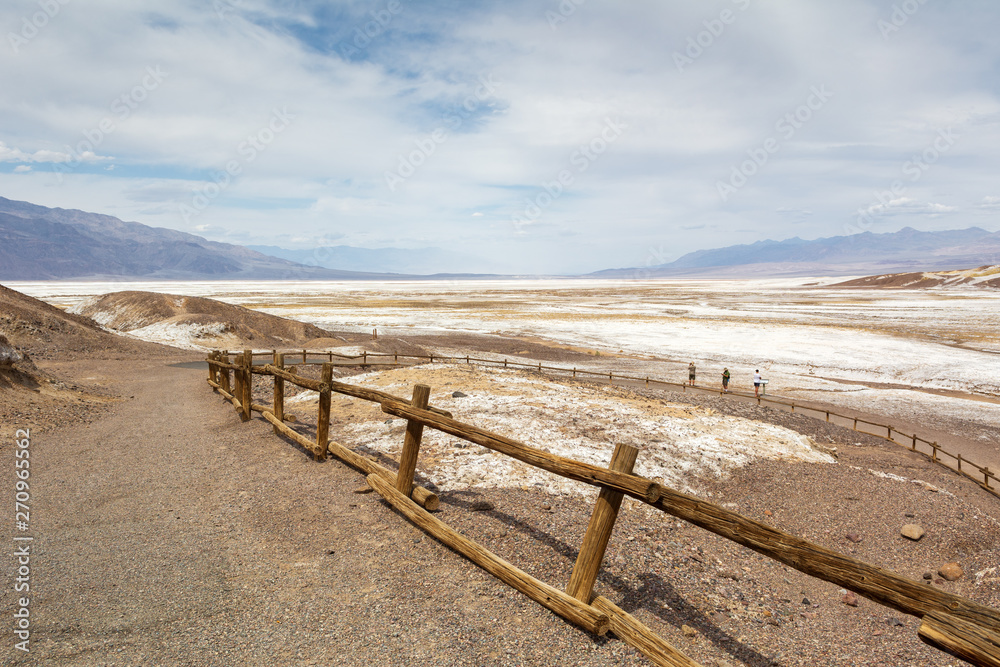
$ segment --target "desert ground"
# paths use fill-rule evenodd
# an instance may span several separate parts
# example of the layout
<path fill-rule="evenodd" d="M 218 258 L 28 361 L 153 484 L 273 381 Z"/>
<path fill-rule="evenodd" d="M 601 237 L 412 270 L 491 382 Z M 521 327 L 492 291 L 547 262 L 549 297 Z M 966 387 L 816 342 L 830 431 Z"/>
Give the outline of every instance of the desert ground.
<path fill-rule="evenodd" d="M 183 350 L 95 329 L 81 333 L 40 319 L 10 341 L 30 354 L 38 373 L 37 387 L 0 389 L 4 459 L 13 468 L 13 430 L 32 430 L 33 651 L 7 653 L 14 665 L 255 664 L 649 665 L 641 654 L 613 637 L 595 638 L 564 622 L 420 532 L 364 488 L 364 475 L 333 460 L 319 464 L 257 417 L 246 425 L 205 382 L 204 335 L 167 333 Z M 310 285 L 162 285 L 158 291 L 210 297 L 328 329 L 330 349 L 494 355 L 681 379 L 690 360 L 710 378 L 725 365 L 734 371 L 734 388 L 747 389 L 747 375 L 759 364 L 771 379 L 767 392 L 888 416 L 943 434 L 984 457 L 997 447 L 996 325 L 996 298 L 986 293 L 884 295 L 773 282 L 741 295 L 741 285 L 636 284 L 616 296 L 613 285 Z M 623 387 L 515 370 L 497 371 L 459 363 L 391 368 L 338 367 L 340 380 L 404 395 L 418 382 L 432 386 L 431 402 L 474 424 L 580 459 L 605 465 L 616 441 L 640 447 L 639 472 L 796 535 L 992 607 L 1000 607 L 1000 498 L 886 440 L 716 393 Z M 865 600 L 846 604 L 843 591 L 626 499 L 596 588 L 703 665 L 959 665 L 960 661 L 919 642 L 918 620 Z M 439 518 L 546 582 L 561 588 L 567 580 L 596 494 L 439 434 L 427 433 L 417 478 L 441 496 Z M 398 455 L 403 423 L 360 401 L 334 400 L 331 438 L 390 465 Z M 69 284 L 13 285 L 66 309 L 123 286 Z M 303 391 L 288 398 L 303 434 L 315 430 L 315 396 Z M 12 609 L 15 566 L 8 558 L 3 600 Z M 917 542 L 900 536 L 900 527 L 915 522 L 928 532 Z M 937 571 L 949 561 L 960 564 L 964 576 L 948 582 Z M 254 401 L 268 402 L 270 387 L 259 378 Z"/>
<path fill-rule="evenodd" d="M 1000 468 L 997 426 L 1000 422 L 1000 290 L 970 287 L 913 290 L 832 288 L 841 278 L 814 279 L 641 281 L 549 280 L 525 281 L 451 281 L 336 283 L 15 283 L 15 288 L 63 308 L 77 308 L 92 296 L 128 288 L 203 296 L 330 329 L 365 334 L 376 328 L 385 336 L 418 336 L 429 342 L 434 335 L 484 334 L 588 352 L 590 367 L 685 381 L 689 362 L 696 362 L 699 384 L 718 384 L 724 366 L 731 370 L 733 388 L 750 389 L 753 372 L 759 368 L 771 394 L 877 414 L 905 431 L 921 433 L 982 465 Z M 129 333 L 143 339 L 200 349 L 211 346 L 211 338 L 195 339 L 191 329 L 156 325 Z M 443 353 L 466 353 L 445 343 L 427 343 Z"/>

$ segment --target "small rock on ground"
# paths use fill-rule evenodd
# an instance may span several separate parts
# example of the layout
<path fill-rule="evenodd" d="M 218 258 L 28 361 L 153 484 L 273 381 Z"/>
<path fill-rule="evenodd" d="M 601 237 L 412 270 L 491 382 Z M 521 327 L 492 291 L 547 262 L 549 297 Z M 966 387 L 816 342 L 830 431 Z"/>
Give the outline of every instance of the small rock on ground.
<path fill-rule="evenodd" d="M 939 568 L 938 573 L 942 578 L 948 581 L 955 581 L 962 577 L 964 573 L 961 567 L 956 562 L 950 562 L 943 565 Z"/>

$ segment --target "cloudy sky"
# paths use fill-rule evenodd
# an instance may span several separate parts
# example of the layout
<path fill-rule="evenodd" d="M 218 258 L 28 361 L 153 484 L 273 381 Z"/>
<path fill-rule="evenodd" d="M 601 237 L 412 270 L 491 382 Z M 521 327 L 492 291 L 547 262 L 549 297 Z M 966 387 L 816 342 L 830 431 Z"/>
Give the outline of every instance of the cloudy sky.
<path fill-rule="evenodd" d="M 566 273 L 668 262 L 691 250 L 762 240 L 916 229 L 1000 228 L 1000 39 L 1000 4 L 990 0 L 698 0 L 553 0 L 489 2 L 210 0 L 138 3 L 121 0 L 11 0 L 0 7 L 4 39 L 0 47 L 0 195 L 43 205 L 83 209 L 235 243 L 302 248 L 343 245 L 371 248 L 440 248 L 472 259 L 436 269 Z"/>

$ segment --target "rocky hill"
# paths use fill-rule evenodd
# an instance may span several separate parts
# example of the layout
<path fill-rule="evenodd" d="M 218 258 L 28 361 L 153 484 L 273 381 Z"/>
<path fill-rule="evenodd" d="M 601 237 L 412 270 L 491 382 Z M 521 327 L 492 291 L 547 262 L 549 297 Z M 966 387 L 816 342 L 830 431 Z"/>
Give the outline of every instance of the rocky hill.
<path fill-rule="evenodd" d="M 79 382 L 65 371 L 80 362 L 96 363 L 98 368 L 109 360 L 156 359 L 176 360 L 191 354 L 173 348 L 124 337 L 107 331 L 88 318 L 68 313 L 25 294 L 0 286 L 0 434 L 12 435 L 6 431 L 15 428 L 47 429 L 66 420 L 88 420 L 111 401 L 115 400 L 113 391 L 95 384 Z M 58 419 L 44 417 L 52 414 L 58 415 Z"/>
<path fill-rule="evenodd" d="M 70 360 L 81 357 L 97 359 L 106 358 L 127 358 L 140 355 L 162 355 L 174 352 L 169 348 L 122 337 L 104 330 L 94 321 L 84 316 L 68 313 L 37 299 L 0 285 L 0 333 L 17 352 L 38 360 L 45 359 Z"/>
<path fill-rule="evenodd" d="M 869 276 L 830 285 L 830 287 L 859 288 L 906 289 L 962 287 L 964 286 L 1000 289 L 1000 265 L 982 266 L 975 269 L 959 270 L 898 273 Z"/>
<path fill-rule="evenodd" d="M 315 339 L 333 337 L 331 333 L 313 325 L 291 320 L 206 298 L 136 291 L 123 291 L 90 298 L 74 307 L 71 312 L 90 318 L 105 327 L 140 339 L 161 342 L 177 347 L 191 349 L 241 349 L 247 346 L 258 348 L 298 346 Z"/>
<path fill-rule="evenodd" d="M 302 265 L 288 260 L 268 256 L 241 246 L 215 242 L 188 233 L 123 221 L 115 217 L 76 210 L 44 207 L 0 197 L 0 280 L 43 280 L 76 278 L 99 279 L 176 279 L 180 280 L 257 279 L 344 280 L 379 276 Z"/>

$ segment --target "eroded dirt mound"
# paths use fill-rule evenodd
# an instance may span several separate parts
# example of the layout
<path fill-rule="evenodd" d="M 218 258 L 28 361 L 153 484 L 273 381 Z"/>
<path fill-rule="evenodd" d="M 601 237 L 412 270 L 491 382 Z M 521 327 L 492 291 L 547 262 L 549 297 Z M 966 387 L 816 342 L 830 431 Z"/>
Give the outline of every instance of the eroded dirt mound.
<path fill-rule="evenodd" d="M 127 358 L 142 354 L 172 354 L 170 349 L 124 338 L 105 331 L 96 323 L 85 316 L 65 312 L 49 304 L 6 287 L 0 286 L 0 332 L 15 350 L 36 360 L 70 360 L 78 358 Z"/>
<path fill-rule="evenodd" d="M 104 330 L 95 322 L 80 315 L 68 313 L 25 294 L 0 286 L 0 436 L 12 438 L 14 429 L 48 430 L 65 423 L 88 423 L 117 398 L 113 389 L 91 382 L 110 360 L 155 359 L 173 360 L 185 355 L 182 351 L 120 336 Z M 90 369 L 81 381 L 76 378 L 81 363 L 88 364 Z"/>
<path fill-rule="evenodd" d="M 834 284 L 829 287 L 857 287 L 911 289 L 938 287 L 969 286 L 992 288 L 1000 288 L 1000 265 L 982 266 L 975 269 L 947 271 L 901 273 L 870 276 Z"/>
<path fill-rule="evenodd" d="M 330 333 L 313 325 L 291 320 L 206 298 L 135 291 L 122 291 L 94 297 L 78 304 L 71 311 L 90 317 L 103 326 L 146 340 L 153 340 L 188 349 L 263 347 L 280 347 L 303 344 L 313 339 L 331 337 Z"/>

